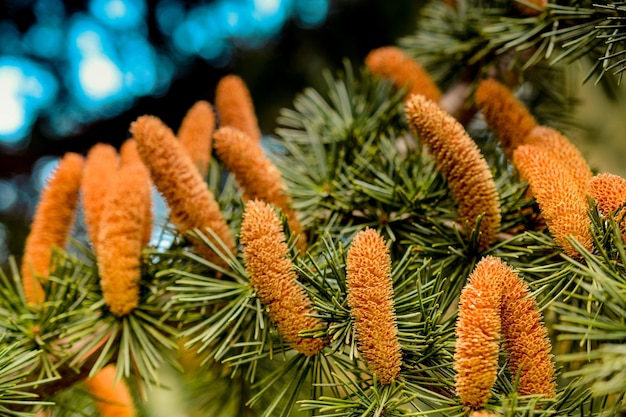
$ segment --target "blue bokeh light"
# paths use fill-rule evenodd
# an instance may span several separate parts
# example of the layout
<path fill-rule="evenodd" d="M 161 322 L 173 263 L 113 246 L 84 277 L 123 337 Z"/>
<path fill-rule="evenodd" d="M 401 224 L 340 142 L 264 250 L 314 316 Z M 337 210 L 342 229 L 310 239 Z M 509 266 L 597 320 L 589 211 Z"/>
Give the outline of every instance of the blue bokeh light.
<path fill-rule="evenodd" d="M 290 18 L 303 27 L 316 27 L 324 21 L 328 13 L 328 0 L 217 0 L 206 3 L 190 4 L 177 0 L 160 0 L 152 12 L 166 47 L 157 48 L 148 41 L 148 3 L 144 0 L 89 0 L 87 10 L 69 14 L 62 0 L 36 0 L 31 2 L 12 2 L 9 7 L 22 8 L 31 7 L 36 21 L 25 33 L 20 33 L 15 24 L 4 18 L 0 23 L 0 147 L 19 149 L 27 144 L 31 129 L 37 118 L 43 116 L 51 133 L 61 136 L 74 132 L 84 123 L 113 116 L 129 108 L 139 97 L 164 93 L 177 73 L 195 58 L 200 57 L 215 66 L 228 65 L 235 48 L 259 48 L 276 37 Z"/>
<path fill-rule="evenodd" d="M 56 97 L 58 84 L 52 73 L 42 66 L 28 59 L 17 57 L 0 57 L 0 110 L 0 135 L 1 143 L 14 147 L 24 146 L 24 141 L 36 118 L 42 109 L 50 105 Z"/>

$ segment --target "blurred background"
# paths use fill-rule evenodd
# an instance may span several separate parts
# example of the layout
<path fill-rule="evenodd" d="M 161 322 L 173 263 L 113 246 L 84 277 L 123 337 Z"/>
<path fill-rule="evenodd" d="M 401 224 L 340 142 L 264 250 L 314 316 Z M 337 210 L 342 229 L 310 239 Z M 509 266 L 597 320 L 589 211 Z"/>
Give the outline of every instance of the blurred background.
<path fill-rule="evenodd" d="M 9 254 L 20 255 L 28 232 L 38 194 L 59 157 L 67 151 L 85 153 L 95 143 L 104 142 L 119 146 L 128 136 L 129 124 L 143 113 L 157 115 L 176 131 L 186 112 L 195 101 L 203 99 L 213 102 L 215 85 L 222 76 L 231 73 L 239 74 L 247 83 L 255 103 L 262 132 L 272 134 L 279 108 L 291 106 L 294 95 L 307 86 L 318 87 L 322 85 L 321 69 L 341 69 L 343 58 L 350 59 L 357 68 L 372 48 L 395 43 L 398 38 L 414 33 L 422 0 L 209 0 L 192 2 L 175 0 L 100 0 L 78 1 L 42 0 L 4 0 L 0 5 L 0 265 L 5 263 Z M 590 160 L 593 167 L 625 175 L 626 135 L 623 100 L 609 101 L 598 88 L 588 84 L 580 89 L 579 121 L 583 128 L 572 138 Z"/>
<path fill-rule="evenodd" d="M 222 76 L 231 73 L 240 75 L 248 85 L 256 107 L 262 132 L 273 133 L 279 108 L 290 106 L 295 94 L 307 86 L 321 86 L 321 69 L 342 68 L 342 58 L 348 58 L 358 66 L 371 48 L 394 43 L 397 38 L 413 31 L 421 2 L 410 0 L 388 2 L 349 0 L 220 0 L 191 2 L 175 0 L 99 0 L 77 1 L 43 0 L 4 0 L 0 5 L 0 264 L 4 264 L 9 254 L 20 255 L 28 232 L 38 194 L 61 155 L 68 151 L 84 153 L 96 142 L 110 143 L 117 147 L 127 138 L 130 123 L 143 113 L 157 115 L 176 131 L 186 112 L 195 101 L 203 99 L 213 102 L 215 85 Z"/>

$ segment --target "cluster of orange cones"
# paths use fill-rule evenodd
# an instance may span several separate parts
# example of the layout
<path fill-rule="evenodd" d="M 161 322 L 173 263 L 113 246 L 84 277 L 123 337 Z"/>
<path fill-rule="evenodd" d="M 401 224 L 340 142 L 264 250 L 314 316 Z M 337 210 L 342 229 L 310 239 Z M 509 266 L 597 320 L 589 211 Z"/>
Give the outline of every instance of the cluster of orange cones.
<path fill-rule="evenodd" d="M 53 246 L 65 248 L 77 206 L 81 200 L 86 226 L 97 260 L 103 296 L 108 310 L 119 317 L 129 314 L 140 304 L 141 249 L 149 244 L 152 229 L 151 188 L 153 184 L 168 203 L 171 221 L 181 233 L 210 229 L 219 240 L 219 246 L 235 254 L 236 241 L 205 181 L 212 151 L 236 178 L 247 204 L 240 236 L 244 259 L 252 285 L 284 339 L 306 356 L 321 352 L 328 340 L 298 336 L 303 331 L 325 326 L 312 315 L 312 303 L 298 283 L 281 224 L 272 205 L 286 214 L 291 232 L 299 237 L 299 249 L 305 249 L 306 239 L 280 174 L 261 147 L 261 135 L 249 93 L 241 78 L 230 76 L 223 78 L 217 87 L 215 103 L 219 117 L 219 130 L 212 106 L 201 100 L 190 109 L 177 134 L 155 116 L 141 116 L 130 127 L 132 138 L 124 144 L 119 155 L 110 145 L 94 145 L 85 160 L 77 154 L 66 154 L 42 194 L 25 250 L 21 274 L 28 304 L 44 309 L 46 296 L 38 280 L 47 279 Z M 463 404 L 480 416 L 496 377 L 500 337 L 508 354 L 511 375 L 520 374 L 518 392 L 555 396 L 554 367 L 551 360 L 550 343 L 536 304 L 526 284 L 500 260 L 486 257 L 478 264 L 461 295 L 455 361 L 457 392 Z M 491 129 L 523 179 L 527 181 L 550 231 L 567 256 L 580 256 L 568 240 L 573 237 L 589 250 L 594 250 L 589 227 L 587 195 L 592 195 L 602 215 L 611 216 L 626 202 L 626 180 L 610 174 L 593 175 L 579 151 L 558 131 L 539 125 L 507 88 L 490 79 L 479 85 L 474 99 Z M 458 205 L 458 223 L 473 226 L 480 216 L 480 247 L 486 248 L 497 239 L 501 221 L 499 199 L 491 169 L 463 127 L 438 104 L 442 95 L 423 68 L 396 48 L 381 48 L 370 53 L 365 63 L 372 74 L 392 79 L 396 87 L 408 90 L 404 108 L 411 128 L 432 154 Z M 378 381 L 386 385 L 400 376 L 402 357 L 394 315 L 391 261 L 384 240 L 371 228 L 355 235 L 347 260 L 348 302 L 363 357 Z M 124 382 L 113 383 L 109 366 L 86 383 L 100 406 L 101 416 L 132 416 L 136 413 Z M 199 241 L 191 240 L 199 254 L 217 265 L 225 266 L 222 258 Z"/>

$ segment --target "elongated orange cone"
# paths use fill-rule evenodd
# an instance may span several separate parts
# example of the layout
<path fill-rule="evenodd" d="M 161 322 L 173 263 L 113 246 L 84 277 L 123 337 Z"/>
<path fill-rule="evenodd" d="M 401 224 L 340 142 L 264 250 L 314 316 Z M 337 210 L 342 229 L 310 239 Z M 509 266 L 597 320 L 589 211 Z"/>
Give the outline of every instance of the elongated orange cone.
<path fill-rule="evenodd" d="M 245 191 L 245 199 L 260 199 L 272 204 L 281 209 L 288 219 L 289 226 L 293 234 L 299 234 L 303 231 L 295 213 L 291 207 L 291 200 L 286 193 L 286 187 L 278 170 L 265 154 L 258 141 L 253 140 L 243 132 L 231 127 L 222 127 L 214 135 L 214 144 L 217 155 L 224 163 L 227 170 L 234 174 L 239 184 Z"/>
<path fill-rule="evenodd" d="M 32 304 L 40 304 L 44 298 L 43 290 L 35 277 L 37 275 L 44 279 L 48 277 L 52 251 L 52 247 L 64 248 L 71 231 L 77 205 L 83 167 L 83 159 L 80 155 L 73 153 L 67 153 L 61 160 L 56 170 L 49 179 L 47 184 L 42 192 L 31 227 L 31 231 L 26 240 L 23 260 L 21 270 L 26 300 Z"/>
<path fill-rule="evenodd" d="M 502 302 L 502 283 L 503 265 L 499 259 L 492 257 L 485 257 L 477 264 L 461 294 L 456 332 L 457 340 L 454 357 L 455 361 L 454 368 L 457 373 L 456 378 L 456 388 L 463 404 L 473 408 L 478 408 L 484 405 L 491 395 L 491 389 L 496 381 L 498 366 L 499 341 L 501 336 L 501 324 L 500 313 Z"/>
<path fill-rule="evenodd" d="M 453 118 L 438 107 L 435 103 L 420 95 L 414 95 L 406 103 L 406 113 L 410 125 L 421 141 L 426 144 L 429 150 L 434 156 L 438 167 L 446 179 L 458 206 L 458 220 L 462 223 L 468 222 L 470 227 L 473 227 L 479 216 L 484 215 L 480 225 L 481 239 L 481 246 L 487 246 L 493 242 L 499 229 L 501 220 L 499 197 L 496 190 L 496 185 L 488 165 L 477 146 L 467 134 L 462 126 Z"/>
<path fill-rule="evenodd" d="M 260 141 L 262 136 L 258 125 L 258 121 L 255 112 L 253 102 L 248 89 L 244 81 L 239 77 L 235 75 L 229 75 L 222 78 L 219 82 L 216 89 L 215 102 L 216 107 L 219 113 L 219 126 L 223 127 L 227 126 L 236 128 L 247 134 L 253 140 Z"/>
<path fill-rule="evenodd" d="M 573 237 L 589 251 L 593 251 L 593 242 L 589 229 L 590 221 L 587 214 L 588 207 L 585 190 L 581 190 L 579 185 L 570 172 L 553 153 L 535 145 L 521 145 L 514 153 L 513 160 L 520 173 L 521 178 L 527 181 L 530 185 L 532 193 L 539 205 L 540 210 L 555 240 L 568 256 L 579 257 L 581 256 L 568 241 L 568 237 Z"/>
<path fill-rule="evenodd" d="M 549 398 L 553 398 L 556 392 L 555 371 L 551 353 L 551 345 L 549 337 L 536 301 L 531 295 L 529 287 L 515 272 L 507 268 L 503 276 L 503 284 L 504 288 L 501 313 L 504 348 L 509 356 L 509 367 L 511 376 L 516 377 L 519 373 L 518 392 L 522 395 L 537 395 L 542 394 Z"/>
<path fill-rule="evenodd" d="M 105 203 L 107 193 L 111 190 L 118 167 L 119 162 L 117 152 L 111 145 L 99 143 L 93 146 L 88 153 L 85 163 L 81 184 L 81 189 L 83 212 L 86 229 L 96 255 L 98 251 L 96 246 L 100 223 Z"/>
<path fill-rule="evenodd" d="M 184 118 L 178 131 L 178 137 L 182 145 L 187 151 L 202 177 L 207 178 L 212 144 L 212 137 L 215 127 L 215 116 L 211 105 L 205 101 L 197 101 L 190 109 Z"/>
<path fill-rule="evenodd" d="M 537 127 L 537 123 L 534 117 L 529 113 L 524 104 L 519 101 L 509 89 L 505 86 L 492 79 L 481 81 L 475 93 L 475 99 L 478 106 L 483 113 L 485 120 L 499 142 L 508 158 L 512 158 L 513 153 L 517 147 L 525 143 L 525 140 L 533 128 Z"/>
<path fill-rule="evenodd" d="M 436 103 L 441 99 L 441 92 L 428 73 L 414 60 L 406 55 L 403 51 L 396 47 L 388 46 L 372 50 L 365 59 L 365 64 L 370 72 L 383 78 L 387 78 L 393 80 L 395 87 L 401 89 L 407 89 L 408 91 L 406 98 L 410 98 L 414 94 L 420 94 Z"/>
<path fill-rule="evenodd" d="M 366 229 L 356 235 L 348 252 L 346 269 L 347 273 L 348 303 L 354 323 L 359 349 L 371 371 L 382 384 L 388 384 L 394 381 L 399 375 L 402 363 L 402 355 L 398 337 L 391 274 L 391 257 L 383 239 L 374 229 Z"/>
<path fill-rule="evenodd" d="M 235 249 L 235 243 L 227 224 L 212 193 L 208 189 L 195 166 L 171 130 L 157 118 L 152 116 L 143 116 L 131 125 L 131 131 L 137 143 L 139 154 L 150 172 L 152 180 L 169 205 L 171 220 L 182 233 L 197 228 L 202 231 L 206 228 L 213 230 L 223 243 L 233 253 Z M 208 259 L 219 264 L 223 263 L 219 257 L 211 250 L 199 242 L 194 241 L 194 245 L 199 252 Z"/>
<path fill-rule="evenodd" d="M 304 331 L 323 327 L 323 323 L 312 316 L 315 312 L 307 295 L 297 282 L 297 276 L 292 263 L 288 256 L 288 249 L 280 220 L 272 207 L 268 203 L 250 199 L 247 203 L 241 230 L 241 242 L 243 246 L 243 255 L 250 281 L 259 298 L 267 308 L 269 316 L 284 339 L 298 351 L 309 356 L 316 354 L 325 346 L 327 340 L 316 338 L 305 338 L 298 335 Z"/>

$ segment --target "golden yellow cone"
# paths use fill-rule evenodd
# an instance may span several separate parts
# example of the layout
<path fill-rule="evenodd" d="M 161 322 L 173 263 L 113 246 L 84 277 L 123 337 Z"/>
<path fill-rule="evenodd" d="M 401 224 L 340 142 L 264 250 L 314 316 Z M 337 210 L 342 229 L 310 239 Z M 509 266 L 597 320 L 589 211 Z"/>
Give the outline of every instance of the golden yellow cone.
<path fill-rule="evenodd" d="M 554 364 L 552 360 L 550 340 L 535 299 L 531 294 L 528 286 L 515 272 L 507 268 L 503 276 L 503 286 L 505 290 L 503 294 L 501 316 L 504 349 L 508 353 L 510 373 L 513 379 L 519 374 L 518 393 L 522 395 L 544 395 L 549 398 L 554 398 L 556 389 Z"/>
<path fill-rule="evenodd" d="M 81 192 L 83 213 L 86 229 L 94 251 L 97 253 L 96 243 L 106 196 L 111 189 L 119 164 L 117 152 L 111 145 L 100 143 L 93 146 L 88 153 L 85 162 L 84 170 L 81 183 Z"/>
<path fill-rule="evenodd" d="M 215 103 L 219 116 L 219 126 L 222 127 L 228 126 L 236 128 L 242 131 L 254 140 L 260 141 L 262 136 L 258 125 L 258 121 L 255 112 L 253 102 L 248 89 L 244 81 L 239 77 L 235 75 L 229 75 L 222 78 L 219 82 L 216 88 Z"/>
<path fill-rule="evenodd" d="M 501 145 L 507 157 L 511 158 L 516 148 L 523 144 L 530 131 L 537 126 L 536 121 L 523 104 L 514 95 L 508 88 L 492 79 L 481 81 L 475 93 L 475 100 L 483 115 L 488 125 Z"/>
<path fill-rule="evenodd" d="M 434 156 L 438 168 L 446 179 L 458 206 L 458 220 L 462 223 L 468 222 L 472 229 L 479 216 L 485 214 L 480 224 L 481 240 L 481 246 L 485 247 L 494 241 L 499 230 L 501 219 L 499 199 L 492 174 L 484 158 L 476 145 L 457 121 L 431 101 L 420 95 L 414 95 L 406 102 L 406 114 L 410 124 L 422 143 L 426 144 L 429 150 Z"/>
<path fill-rule="evenodd" d="M 470 276 L 469 281 L 461 292 L 456 332 L 457 341 L 454 357 L 454 368 L 456 372 L 456 390 L 464 405 L 474 408 L 482 407 L 491 395 L 490 391 L 496 380 L 498 368 L 499 341 L 501 336 L 501 324 L 500 315 L 502 292 L 502 273 L 506 268 L 499 259 L 492 257 L 485 257 L 478 263 Z"/>
<path fill-rule="evenodd" d="M 105 301 L 111 312 L 119 316 L 123 316 L 130 313 L 138 304 L 139 298 L 139 282 L 141 274 L 141 254 L 145 232 L 145 219 L 146 207 L 150 205 L 151 193 L 145 169 L 142 165 L 136 163 L 122 165 L 117 173 L 114 185 L 106 197 L 105 208 L 101 220 L 97 246 L 98 250 L 97 257 L 102 290 Z"/>
<path fill-rule="evenodd" d="M 356 235 L 348 252 L 346 269 L 347 273 L 348 303 L 355 327 L 359 350 L 363 356 L 371 371 L 382 384 L 388 384 L 392 382 L 398 377 L 402 363 L 402 354 L 398 338 L 391 274 L 391 257 L 383 239 L 374 229 L 366 229 Z"/>
<path fill-rule="evenodd" d="M 514 152 L 513 161 L 520 173 L 520 177 L 530 184 L 532 194 L 538 202 L 540 210 L 552 235 L 567 255 L 574 257 L 581 257 L 567 239 L 571 236 L 577 240 L 589 251 L 593 251 L 593 241 L 589 230 L 590 222 L 587 214 L 588 206 L 585 191 L 580 189 L 577 183 L 568 170 L 553 153 L 535 145 L 522 145 Z"/>
<path fill-rule="evenodd" d="M 84 381 L 87 388 L 94 398 L 101 417 L 134 417 L 136 413 L 133 401 L 128 387 L 124 381 L 114 382 L 116 370 L 114 365 L 109 365 L 103 369 L 94 377 Z"/>
<path fill-rule="evenodd" d="M 268 202 L 281 209 L 288 219 L 288 223 L 292 233 L 298 235 L 303 231 L 295 213 L 291 207 L 291 200 L 286 193 L 286 187 L 278 170 L 265 154 L 259 142 L 253 140 L 243 132 L 237 129 L 229 127 L 222 127 L 214 135 L 214 145 L 217 155 L 224 163 L 227 170 L 234 174 L 239 184 L 245 190 L 245 199 L 258 199 Z"/>
<path fill-rule="evenodd" d="M 414 94 L 420 94 L 436 103 L 441 99 L 441 92 L 428 73 L 414 60 L 406 55 L 403 51 L 396 47 L 388 46 L 372 50 L 365 59 L 365 64 L 370 72 L 383 78 L 391 79 L 396 87 L 400 89 L 404 88 L 408 90 L 406 98 L 410 98 Z"/>
<path fill-rule="evenodd" d="M 211 153 L 212 137 L 215 127 L 215 114 L 210 104 L 205 101 L 197 101 L 190 109 L 184 118 L 178 131 L 178 137 L 182 145 L 187 151 L 203 179 L 208 176 L 208 170 Z"/>
<path fill-rule="evenodd" d="M 138 150 L 143 161 L 149 170 L 152 180 L 169 205 L 171 220 L 182 233 L 197 228 L 201 230 L 208 228 L 213 230 L 231 252 L 235 251 L 235 243 L 227 224 L 212 193 L 208 189 L 195 166 L 171 130 L 157 118 L 152 116 L 143 116 L 131 125 L 131 131 L 137 143 Z M 219 264 L 223 263 L 215 253 L 203 244 L 194 241 L 197 251 L 208 259 Z"/>
<path fill-rule="evenodd" d="M 144 178 L 141 181 L 145 182 L 148 192 L 151 193 L 152 189 L 149 172 L 143 163 L 137 149 L 137 143 L 134 139 L 130 139 L 124 142 L 120 150 L 120 162 L 122 167 L 129 165 L 133 165 L 133 174 Z M 152 233 L 153 225 L 152 199 L 151 197 L 144 202 L 144 216 L 142 220 L 142 242 L 143 246 L 147 246 L 150 242 Z M 136 181 L 139 183 L 139 179 Z"/>
<path fill-rule="evenodd" d="M 26 240 L 21 270 L 26 301 L 34 305 L 42 302 L 44 298 L 43 290 L 34 275 L 47 279 L 53 247 L 64 248 L 72 227 L 78 202 L 83 165 L 83 159 L 80 155 L 73 153 L 67 153 L 60 161 L 56 170 L 49 179 L 41 195 L 34 217 L 30 233 Z"/>
<path fill-rule="evenodd" d="M 609 216 L 613 214 L 626 203 L 626 179 L 616 175 L 608 173 L 600 173 L 593 178 L 590 183 L 590 194 L 594 199 L 599 210 L 605 216 Z"/>
<path fill-rule="evenodd" d="M 556 130 L 545 126 L 537 126 L 531 130 L 523 143 L 540 147 L 553 153 L 568 171 L 578 185 L 580 189 L 586 192 L 589 186 L 589 183 L 593 177 L 593 173 L 581 153 L 566 137 Z"/>
<path fill-rule="evenodd" d="M 476 410 L 478 411 L 473 411 L 470 416 L 473 417 L 496 417 L 501 416 L 500 414 L 492 413 L 485 410 Z"/>
<path fill-rule="evenodd" d="M 269 316 L 284 339 L 298 351 L 309 356 L 318 353 L 328 341 L 318 338 L 304 338 L 298 335 L 301 332 L 322 327 L 323 323 L 311 316 L 315 312 L 305 291 L 298 284 L 294 267 L 288 256 L 288 249 L 281 223 L 274 209 L 267 203 L 256 200 L 251 200 L 246 203 L 246 207 L 241 228 L 241 240 L 246 270 L 250 277 L 250 281 L 259 298 L 267 308 Z"/>

